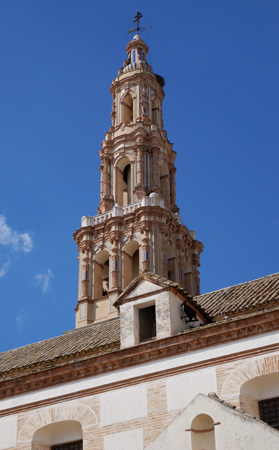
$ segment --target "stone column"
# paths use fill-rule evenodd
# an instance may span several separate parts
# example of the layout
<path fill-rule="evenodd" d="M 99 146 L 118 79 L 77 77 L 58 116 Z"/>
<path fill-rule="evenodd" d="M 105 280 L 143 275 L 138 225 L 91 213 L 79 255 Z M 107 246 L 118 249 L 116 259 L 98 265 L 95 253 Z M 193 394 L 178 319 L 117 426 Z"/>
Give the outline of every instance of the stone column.
<path fill-rule="evenodd" d="M 82 298 L 88 298 L 89 296 L 90 291 L 89 286 L 89 280 L 90 260 L 90 252 L 87 250 L 85 250 L 82 263 Z"/>
<path fill-rule="evenodd" d="M 170 169 L 170 190 L 171 204 L 174 206 L 176 206 L 176 186 L 175 179 L 176 169 L 173 165 Z"/>
<path fill-rule="evenodd" d="M 167 279 L 168 279 L 168 265 L 167 246 L 167 238 L 166 231 L 164 230 L 161 231 L 162 235 L 162 276 Z"/>
<path fill-rule="evenodd" d="M 101 163 L 100 168 L 101 179 L 100 182 L 100 201 L 102 201 L 103 195 L 103 181 L 104 183 L 103 176 L 103 171 L 104 167 Z"/>
<path fill-rule="evenodd" d="M 143 254 L 142 266 L 143 270 L 145 270 L 149 271 L 150 269 L 150 258 L 149 251 L 150 247 L 149 242 L 149 232 L 150 228 L 148 226 L 144 226 L 141 231 L 143 235 L 142 242 L 142 256 Z"/>
<path fill-rule="evenodd" d="M 143 146 L 137 146 L 137 185 L 141 187 L 142 187 L 143 183 Z"/>
<path fill-rule="evenodd" d="M 112 109 L 111 116 L 112 124 L 113 128 L 115 126 L 116 116 L 116 110 L 115 97 L 113 97 Z"/>
<path fill-rule="evenodd" d="M 112 195 L 110 195 L 110 187 L 111 183 L 110 174 L 110 157 L 106 155 L 102 157 L 102 164 L 100 168 L 101 172 L 101 199 L 99 209 L 99 213 L 103 213 L 112 209 L 113 201 Z"/>
<path fill-rule="evenodd" d="M 159 163 L 158 165 L 159 148 L 157 147 L 153 147 L 152 150 L 152 190 L 155 192 L 160 192 L 159 183 Z"/>
<path fill-rule="evenodd" d="M 193 254 L 192 256 L 192 260 L 194 276 L 194 284 L 195 282 L 194 291 L 194 295 L 199 295 L 200 293 L 200 273 L 198 269 L 199 265 L 199 255 Z"/>
<path fill-rule="evenodd" d="M 114 289 L 119 288 L 119 252 L 118 241 L 117 239 L 113 239 L 112 244 L 111 264 L 111 289 Z"/>
<path fill-rule="evenodd" d="M 181 249 L 179 249 L 179 259 L 178 257 L 179 263 L 179 283 L 182 288 L 184 288 L 185 285 L 184 280 L 184 257 Z"/>
<path fill-rule="evenodd" d="M 103 197 L 108 197 L 109 180 L 109 176 L 108 169 L 109 158 L 105 156 L 103 160 Z"/>
<path fill-rule="evenodd" d="M 143 145 L 140 145 L 138 143 L 136 148 L 137 154 L 137 164 L 136 168 L 137 174 L 137 184 L 135 187 L 134 191 L 135 197 L 135 201 L 138 201 L 142 199 L 146 194 L 143 178 Z"/>

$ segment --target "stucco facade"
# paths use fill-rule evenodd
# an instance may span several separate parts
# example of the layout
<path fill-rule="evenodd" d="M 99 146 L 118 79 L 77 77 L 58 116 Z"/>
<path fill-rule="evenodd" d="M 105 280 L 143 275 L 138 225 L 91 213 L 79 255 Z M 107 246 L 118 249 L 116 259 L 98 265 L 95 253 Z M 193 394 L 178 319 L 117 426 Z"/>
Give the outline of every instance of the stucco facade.
<path fill-rule="evenodd" d="M 278 333 L 268 333 L 256 339 L 249 338 L 236 342 L 192 352 L 179 354 L 170 358 L 159 358 L 151 363 L 147 362 L 124 369 L 116 370 L 71 382 L 63 383 L 1 400 L 0 436 L 0 449 L 50 450 L 51 445 L 83 439 L 83 449 L 120 449 L 199 448 L 190 446 L 190 433 L 185 432 L 197 415 L 207 414 L 216 422 L 222 423 L 216 432 L 223 436 L 224 429 L 226 438 L 216 438 L 215 448 L 249 449 L 244 439 L 241 446 L 236 446 L 242 432 L 253 444 L 258 433 L 273 444 L 279 440 L 279 432 L 257 421 L 248 421 L 246 416 L 239 421 L 237 418 L 233 429 L 229 426 L 231 410 L 226 421 L 213 400 L 199 404 L 198 408 L 191 402 L 196 395 L 212 392 L 238 406 L 241 401 L 241 389 L 246 382 L 269 373 L 269 389 L 272 396 L 279 390 L 276 381 L 272 384 L 272 374 L 278 373 L 279 353 L 273 350 L 278 341 Z M 175 432 L 176 439 L 170 441 L 164 437 L 157 438 L 166 429 L 167 437 Z M 181 425 L 181 415 L 186 408 L 188 412 Z M 229 388 L 232 377 L 240 381 Z M 231 447 L 222 447 L 227 440 L 231 442 Z M 160 445 L 162 439 L 166 443 L 166 447 Z M 82 371 L 82 363 L 76 363 Z M 176 446 L 183 440 L 184 446 Z M 179 416 L 179 422 L 172 422 Z M 264 355 L 259 356 L 261 348 Z M 172 423 L 170 432 L 167 427 Z M 261 440 L 257 439 L 260 447 Z M 144 344 L 150 347 L 150 343 Z M 169 442 L 173 442 L 171 448 Z"/>

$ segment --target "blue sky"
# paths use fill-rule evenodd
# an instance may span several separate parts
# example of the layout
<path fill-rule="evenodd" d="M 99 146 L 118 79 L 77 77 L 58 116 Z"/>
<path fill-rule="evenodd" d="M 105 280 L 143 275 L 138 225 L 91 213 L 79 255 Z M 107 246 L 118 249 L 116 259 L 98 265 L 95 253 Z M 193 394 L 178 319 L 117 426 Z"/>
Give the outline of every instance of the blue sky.
<path fill-rule="evenodd" d="M 0 145 L 1 153 L 0 176 L 0 292 L 2 325 L 0 331 L 0 351 L 52 337 L 74 327 L 74 309 L 77 299 L 78 270 L 77 247 L 71 236 L 79 226 L 81 215 L 96 215 L 99 198 L 99 152 L 103 137 L 110 125 L 111 100 L 109 86 L 126 57 L 125 47 L 132 36 L 126 34 L 135 14 L 135 3 L 130 1 L 56 0 L 1 0 L 0 5 Z M 142 0 L 137 2 L 144 15 L 143 27 L 152 24 L 152 30 L 141 35 L 150 47 L 150 60 L 154 70 L 165 78 L 164 122 L 169 138 L 177 152 L 177 201 L 184 224 L 196 231 L 205 248 L 201 260 L 201 289 L 203 293 L 250 280 L 278 271 L 278 233 L 279 223 L 278 194 L 279 38 L 278 34 L 279 4 L 277 0 L 260 1 L 254 0 L 192 0 L 167 2 Z"/>

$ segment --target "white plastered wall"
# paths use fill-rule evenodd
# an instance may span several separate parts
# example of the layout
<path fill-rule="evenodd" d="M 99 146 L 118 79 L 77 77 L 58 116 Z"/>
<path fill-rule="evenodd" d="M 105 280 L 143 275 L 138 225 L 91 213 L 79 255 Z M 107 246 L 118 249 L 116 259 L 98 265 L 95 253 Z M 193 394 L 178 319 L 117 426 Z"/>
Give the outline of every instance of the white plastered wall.
<path fill-rule="evenodd" d="M 17 417 L 18 416 L 14 415 L 13 416 L 5 417 L 0 419 L 0 450 L 5 450 L 9 448 L 14 447 L 16 446 L 17 432 Z"/>
<path fill-rule="evenodd" d="M 215 425 L 214 429 L 215 435 L 216 450 L 248 450 L 279 449 L 279 432 L 262 422 L 250 418 L 244 414 L 237 411 L 203 395 L 199 394 L 171 423 L 151 444 L 147 446 L 146 450 L 167 450 L 171 449 L 188 450 L 192 450 L 191 427 L 194 419 L 201 414 L 206 414 L 212 418 Z M 204 444 L 204 448 L 206 448 L 206 433 L 204 433 L 205 437 Z"/>
<path fill-rule="evenodd" d="M 103 426 L 111 425 L 117 423 L 128 421 L 140 418 L 147 417 L 148 413 L 147 400 L 147 385 L 145 383 L 134 386 L 105 393 L 100 395 L 100 425 Z"/>
<path fill-rule="evenodd" d="M 189 372 L 171 377 L 166 379 L 167 403 L 168 411 L 171 411 L 185 408 L 197 394 L 201 393 L 206 395 L 210 392 L 217 392 L 217 387 L 216 368 L 211 368 Z"/>
<path fill-rule="evenodd" d="M 109 435 L 104 437 L 104 450 L 143 450 L 143 429 L 135 429 L 137 430 L 126 431 L 114 434 Z"/>

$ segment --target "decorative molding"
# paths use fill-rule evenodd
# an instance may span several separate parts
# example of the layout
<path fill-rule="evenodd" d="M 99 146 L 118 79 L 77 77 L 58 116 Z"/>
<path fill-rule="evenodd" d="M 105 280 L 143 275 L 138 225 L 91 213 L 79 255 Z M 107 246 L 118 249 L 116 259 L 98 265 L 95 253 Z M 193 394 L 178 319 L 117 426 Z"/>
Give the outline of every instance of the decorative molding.
<path fill-rule="evenodd" d="M 45 408 L 31 416 L 23 425 L 19 433 L 18 439 L 18 443 L 30 443 L 32 440 L 35 432 L 45 426 L 57 422 L 69 420 L 74 420 L 80 422 L 83 430 L 93 427 L 98 423 L 97 417 L 94 411 L 88 406 L 81 403 L 73 402 Z"/>
<path fill-rule="evenodd" d="M 219 357 L 205 360 L 194 363 L 156 372 L 119 381 L 106 384 L 96 387 L 86 389 L 76 392 L 62 395 L 31 403 L 10 408 L 0 411 L 0 417 L 23 412 L 55 404 L 58 402 L 69 402 L 74 400 L 107 392 L 112 390 L 121 389 L 126 387 L 135 385 L 140 383 L 153 381 L 164 378 L 203 369 L 210 367 L 233 362 L 267 353 L 272 353 L 279 350 L 279 344 L 273 344 L 267 346 L 256 348 Z M 146 360 L 141 362 L 148 362 L 148 358 Z"/>
<path fill-rule="evenodd" d="M 239 396 L 241 386 L 246 382 L 254 378 L 271 373 L 279 372 L 279 355 L 277 356 L 264 356 L 259 359 L 243 363 L 232 371 L 230 373 L 225 380 L 222 387 L 222 391 L 221 395 L 223 399 L 231 398 L 235 396 Z"/>
<path fill-rule="evenodd" d="M 261 335 L 279 329 L 279 311 L 273 311 L 272 320 L 269 312 L 262 312 L 251 317 L 235 319 L 221 324 L 212 324 L 191 330 L 178 335 L 163 339 L 150 341 L 127 349 L 119 350 L 119 344 L 101 349 L 99 355 L 86 353 L 80 353 L 66 359 L 61 358 L 58 360 L 46 362 L 37 366 L 29 367 L 21 371 L 10 372 L 6 374 L 7 379 L 0 382 L 0 400 L 71 382 L 106 373 L 166 358 L 236 341 L 249 337 Z M 215 359 L 209 363 L 204 361 L 193 365 L 192 370 L 210 365 L 219 364 L 236 359 L 234 354 Z M 240 359 L 242 354 L 256 355 L 262 353 L 261 349 L 238 353 L 236 358 Z M 279 344 L 267 346 L 265 351 L 274 351 L 279 349 Z M 174 370 L 179 372 L 179 368 Z"/>

